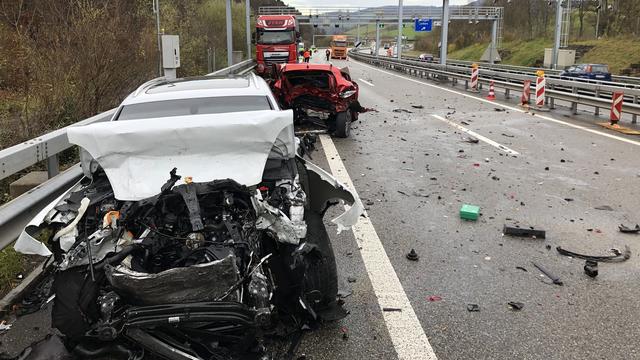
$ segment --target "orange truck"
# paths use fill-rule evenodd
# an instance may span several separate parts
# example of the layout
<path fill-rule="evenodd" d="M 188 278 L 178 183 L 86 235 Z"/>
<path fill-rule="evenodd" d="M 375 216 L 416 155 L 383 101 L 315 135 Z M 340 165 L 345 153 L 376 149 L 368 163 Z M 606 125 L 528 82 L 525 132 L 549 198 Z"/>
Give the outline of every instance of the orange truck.
<path fill-rule="evenodd" d="M 347 55 L 347 37 L 344 35 L 336 35 L 332 37 L 331 46 L 331 59 L 346 59 Z"/>

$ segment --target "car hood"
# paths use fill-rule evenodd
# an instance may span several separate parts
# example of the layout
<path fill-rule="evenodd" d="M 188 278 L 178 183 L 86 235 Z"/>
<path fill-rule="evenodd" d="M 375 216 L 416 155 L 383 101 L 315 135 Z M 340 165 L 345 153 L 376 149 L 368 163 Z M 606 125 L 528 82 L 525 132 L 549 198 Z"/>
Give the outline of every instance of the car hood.
<path fill-rule="evenodd" d="M 82 147 L 101 165 L 110 181 L 116 199 L 126 201 L 140 200 L 155 195 L 169 177 L 169 173 L 175 166 L 182 177 L 191 177 L 194 182 L 206 182 L 219 179 L 231 179 L 243 185 L 251 186 L 260 183 L 267 159 L 273 148 L 280 157 L 295 158 L 295 142 L 292 111 L 261 111 L 199 115 L 107 122 L 69 128 L 67 132 L 69 141 Z"/>

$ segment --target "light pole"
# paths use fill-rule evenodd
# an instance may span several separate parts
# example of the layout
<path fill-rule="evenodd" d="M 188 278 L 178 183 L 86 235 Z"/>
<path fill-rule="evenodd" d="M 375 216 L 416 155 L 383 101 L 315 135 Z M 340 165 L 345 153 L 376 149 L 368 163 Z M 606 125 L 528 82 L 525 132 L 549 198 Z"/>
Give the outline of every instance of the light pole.
<path fill-rule="evenodd" d="M 153 11 L 156 15 L 157 34 L 158 50 L 158 73 L 161 77 L 163 73 L 162 62 L 163 64 L 162 57 L 161 34 L 160 31 L 160 15 L 159 0 L 152 0 L 152 5 Z"/>
<path fill-rule="evenodd" d="M 226 0 L 226 31 L 227 53 L 227 66 L 233 65 L 233 51 L 232 30 L 232 25 L 231 4 L 231 0 Z"/>
<path fill-rule="evenodd" d="M 250 0 L 246 0 L 246 31 L 247 53 L 247 59 L 251 59 L 252 55 L 251 36 L 251 24 L 250 17 L 251 13 Z"/>
<path fill-rule="evenodd" d="M 397 43 L 396 47 L 397 51 L 396 50 L 397 59 L 401 60 L 402 47 L 403 21 L 403 0 L 399 0 L 398 17 L 398 32 Z"/>
<path fill-rule="evenodd" d="M 598 4 L 596 9 L 597 11 L 596 25 L 595 30 L 595 35 L 597 41 L 599 34 L 600 13 L 602 6 L 602 0 L 598 0 Z"/>
<path fill-rule="evenodd" d="M 555 69 L 557 68 L 559 56 L 559 52 L 561 40 L 562 25 L 563 9 L 562 5 L 564 0 L 557 0 L 556 7 L 556 14 L 555 33 L 553 55 L 552 64 L 552 68 Z"/>
<path fill-rule="evenodd" d="M 448 34 L 449 12 L 450 11 L 449 6 L 449 0 L 443 0 L 443 7 L 442 24 L 441 39 L 440 60 L 440 64 L 446 65 L 447 59 Z"/>

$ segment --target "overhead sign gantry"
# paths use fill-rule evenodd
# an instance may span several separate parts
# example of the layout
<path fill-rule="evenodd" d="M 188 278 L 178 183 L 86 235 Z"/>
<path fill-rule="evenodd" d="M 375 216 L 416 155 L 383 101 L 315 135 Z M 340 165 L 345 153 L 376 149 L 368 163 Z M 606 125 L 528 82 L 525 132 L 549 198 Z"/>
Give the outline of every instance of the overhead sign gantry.
<path fill-rule="evenodd" d="M 400 11 L 400 7 L 383 7 L 373 8 L 351 7 L 299 7 L 265 6 L 258 9 L 259 15 L 271 15 L 288 14 L 295 15 L 300 25 L 326 26 L 337 25 L 355 25 L 358 29 L 357 39 L 360 40 L 359 25 L 376 24 L 377 39 L 379 36 L 379 30 L 382 25 L 399 23 L 400 27 L 403 22 L 413 23 L 417 19 L 432 19 L 435 26 L 439 23 L 442 28 L 440 62 L 446 63 L 447 55 L 446 51 L 447 45 L 449 21 L 460 20 L 478 23 L 482 21 L 491 21 L 493 25 L 492 30 L 491 59 L 493 60 L 502 40 L 502 28 L 504 13 L 504 7 L 480 6 L 449 6 L 449 0 L 443 0 L 443 8 L 426 7 L 418 9 L 414 7 Z M 380 46 L 376 41 L 376 47 Z"/>

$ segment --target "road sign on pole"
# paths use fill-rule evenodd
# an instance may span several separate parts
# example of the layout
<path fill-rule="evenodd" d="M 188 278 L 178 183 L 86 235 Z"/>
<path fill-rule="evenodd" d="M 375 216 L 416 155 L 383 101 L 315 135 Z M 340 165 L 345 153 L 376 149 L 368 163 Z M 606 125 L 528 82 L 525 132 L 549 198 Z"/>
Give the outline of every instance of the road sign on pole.
<path fill-rule="evenodd" d="M 433 24 L 433 20 L 431 19 L 416 19 L 414 23 L 414 28 L 416 32 L 428 32 L 432 31 Z"/>

